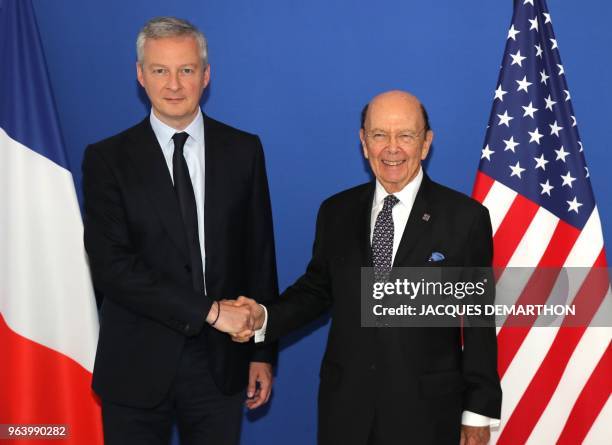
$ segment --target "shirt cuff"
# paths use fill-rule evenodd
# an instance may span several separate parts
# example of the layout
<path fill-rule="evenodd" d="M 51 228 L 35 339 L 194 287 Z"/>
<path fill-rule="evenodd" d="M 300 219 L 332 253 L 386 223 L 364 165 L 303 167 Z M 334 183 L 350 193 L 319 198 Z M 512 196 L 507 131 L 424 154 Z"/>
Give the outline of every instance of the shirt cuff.
<path fill-rule="evenodd" d="M 481 415 L 467 410 L 463 411 L 461 423 L 462 425 L 478 427 L 484 427 L 488 426 L 492 427 L 496 427 L 500 425 L 500 420 Z"/>
<path fill-rule="evenodd" d="M 260 304 L 264 311 L 264 321 L 262 326 L 261 329 L 255 331 L 254 334 L 254 342 L 256 343 L 260 343 L 265 341 L 266 327 L 267 329 L 268 314 L 267 310 L 265 306 Z"/>

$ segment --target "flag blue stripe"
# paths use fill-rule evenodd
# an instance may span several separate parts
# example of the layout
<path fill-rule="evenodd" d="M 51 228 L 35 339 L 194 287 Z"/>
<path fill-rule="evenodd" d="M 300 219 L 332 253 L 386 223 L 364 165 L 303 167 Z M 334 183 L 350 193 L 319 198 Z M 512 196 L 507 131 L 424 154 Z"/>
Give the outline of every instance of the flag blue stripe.
<path fill-rule="evenodd" d="M 0 58 L 2 65 L 0 72 L 0 126 L 10 137 L 63 167 L 69 169 L 68 159 L 64 148 L 45 60 L 33 8 L 30 0 L 0 0 Z"/>

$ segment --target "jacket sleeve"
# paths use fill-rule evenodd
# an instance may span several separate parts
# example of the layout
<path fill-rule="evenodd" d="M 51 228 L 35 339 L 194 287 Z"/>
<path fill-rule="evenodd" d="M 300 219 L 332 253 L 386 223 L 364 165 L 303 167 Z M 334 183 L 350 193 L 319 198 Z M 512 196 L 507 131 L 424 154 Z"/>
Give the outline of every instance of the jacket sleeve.
<path fill-rule="evenodd" d="M 490 323 L 487 327 L 467 327 L 463 329 L 463 359 L 462 370 L 464 379 L 467 385 L 464 400 L 464 410 L 495 419 L 500 419 L 502 394 L 499 376 L 497 370 L 497 343 L 495 329 Z M 479 211 L 474 220 L 469 230 L 469 242 L 466 253 L 465 266 L 472 267 L 487 275 L 488 290 L 482 303 L 493 304 L 494 296 L 494 279 L 490 267 L 492 263 L 493 251 L 492 229 L 488 212 L 485 207 L 479 207 Z"/>
<path fill-rule="evenodd" d="M 274 340 L 304 325 L 318 317 L 330 307 L 332 303 L 331 287 L 326 250 L 327 241 L 326 226 L 327 210 L 325 201 L 321 206 L 317 218 L 315 239 L 313 247 L 312 257 L 307 267 L 305 274 L 298 279 L 294 284 L 285 290 L 279 299 L 268 306 L 268 323 L 266 331 L 266 342 Z"/>
<path fill-rule="evenodd" d="M 263 150 L 259 138 L 256 138 L 256 148 L 252 174 L 252 189 L 248 211 L 248 228 L 246 257 L 248 262 L 247 268 L 249 296 L 262 304 L 267 304 L 278 299 L 278 290 L 272 213 Z M 272 363 L 276 362 L 278 351 L 278 344 L 274 342 L 268 342 L 255 345 L 251 361 Z"/>

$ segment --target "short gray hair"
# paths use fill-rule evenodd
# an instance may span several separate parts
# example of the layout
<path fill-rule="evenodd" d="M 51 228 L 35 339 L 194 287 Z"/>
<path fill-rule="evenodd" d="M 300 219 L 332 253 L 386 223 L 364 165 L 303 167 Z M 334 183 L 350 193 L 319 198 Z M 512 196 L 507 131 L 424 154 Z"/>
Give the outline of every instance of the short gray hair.
<path fill-rule="evenodd" d="M 172 37 L 179 37 L 190 36 L 196 39 L 199 46 L 204 69 L 208 66 L 208 51 L 206 38 L 200 30 L 192 24 L 186 20 L 173 17 L 157 17 L 148 21 L 140 31 L 136 41 L 137 57 L 138 63 L 142 66 L 144 59 L 144 46 L 147 39 L 158 39 Z"/>

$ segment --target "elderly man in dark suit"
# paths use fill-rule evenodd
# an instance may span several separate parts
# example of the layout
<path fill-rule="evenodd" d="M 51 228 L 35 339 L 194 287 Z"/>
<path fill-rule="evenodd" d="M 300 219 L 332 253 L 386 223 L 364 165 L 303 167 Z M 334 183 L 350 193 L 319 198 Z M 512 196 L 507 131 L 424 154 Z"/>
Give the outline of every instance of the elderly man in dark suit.
<path fill-rule="evenodd" d="M 276 358 L 276 344 L 237 344 L 223 332 L 251 328 L 254 322 L 248 310 L 219 300 L 245 294 L 267 303 L 278 295 L 270 202 L 262 148 L 257 136 L 232 128 L 203 114 L 198 103 L 211 77 L 204 34 L 184 20 L 164 16 L 147 22 L 137 38 L 137 77 L 152 103 L 151 114 L 136 126 L 87 148 L 82 166 L 85 203 L 85 243 L 96 288 L 102 293 L 101 327 L 92 386 L 101 399 L 106 444 L 168 444 L 173 423 L 177 422 L 182 444 L 238 445 L 245 387 L 249 409 L 267 402 L 272 384 L 271 364 Z"/>
<path fill-rule="evenodd" d="M 360 326 L 360 269 L 365 266 L 380 270 L 404 266 L 427 266 L 434 256 L 441 266 L 490 266 L 492 259 L 492 239 L 490 219 L 486 208 L 466 196 L 433 182 L 424 172 L 421 163 L 428 154 L 433 138 L 425 109 L 413 95 L 399 91 L 391 91 L 375 97 L 363 111 L 360 135 L 364 155 L 369 163 L 376 180 L 342 192 L 324 201 L 319 211 L 312 258 L 304 275 L 285 291 L 279 300 L 265 305 L 267 310 L 242 296 L 236 303 L 250 306 L 256 320 L 255 327 L 265 328 L 265 341 L 272 341 L 312 320 L 326 310 L 331 310 L 331 326 L 320 375 L 319 406 L 319 443 L 325 445 L 485 444 L 489 438 L 489 427 L 498 423 L 501 405 L 501 391 L 496 366 L 496 341 L 494 328 L 406 328 L 365 328 Z M 233 337 L 237 341 L 244 341 L 253 333 L 247 330 Z"/>

